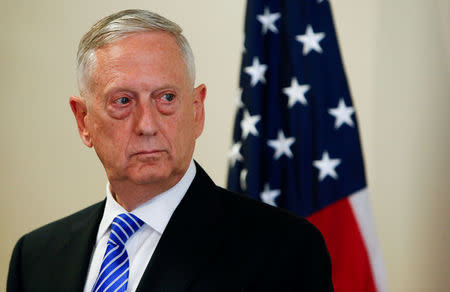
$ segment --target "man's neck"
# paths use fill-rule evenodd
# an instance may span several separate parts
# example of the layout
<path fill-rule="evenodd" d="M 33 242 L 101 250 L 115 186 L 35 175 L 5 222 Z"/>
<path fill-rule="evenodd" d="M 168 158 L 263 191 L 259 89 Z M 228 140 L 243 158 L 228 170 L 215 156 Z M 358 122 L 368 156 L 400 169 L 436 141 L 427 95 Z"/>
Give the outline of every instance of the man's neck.
<path fill-rule="evenodd" d="M 137 185 L 129 183 L 118 183 L 110 182 L 110 190 L 113 197 L 116 202 L 129 212 L 135 209 L 142 204 L 152 199 L 158 195 L 174 186 L 172 185 L 164 186 L 141 185 Z"/>

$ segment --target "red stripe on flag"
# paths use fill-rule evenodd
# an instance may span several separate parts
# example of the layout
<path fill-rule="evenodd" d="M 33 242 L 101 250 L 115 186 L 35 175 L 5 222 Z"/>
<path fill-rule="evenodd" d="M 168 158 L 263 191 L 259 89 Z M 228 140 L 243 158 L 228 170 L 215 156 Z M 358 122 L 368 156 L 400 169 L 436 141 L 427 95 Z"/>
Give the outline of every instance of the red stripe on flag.
<path fill-rule="evenodd" d="M 376 291 L 374 280 L 366 248 L 349 200 L 345 198 L 319 211 L 307 218 L 320 230 L 324 237 L 331 257 L 332 265 L 332 271 L 333 284 L 336 292 L 351 292 L 355 291 L 374 292 Z"/>

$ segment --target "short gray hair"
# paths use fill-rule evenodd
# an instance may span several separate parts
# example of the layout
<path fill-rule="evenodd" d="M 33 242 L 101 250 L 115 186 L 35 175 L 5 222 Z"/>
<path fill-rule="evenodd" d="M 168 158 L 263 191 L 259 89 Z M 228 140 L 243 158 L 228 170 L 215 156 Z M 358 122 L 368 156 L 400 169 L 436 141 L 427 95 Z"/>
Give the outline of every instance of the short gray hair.
<path fill-rule="evenodd" d="M 96 56 L 95 51 L 99 48 L 135 33 L 150 31 L 160 31 L 167 32 L 175 38 L 186 65 L 187 71 L 191 82 L 194 83 L 195 79 L 195 64 L 192 50 L 187 40 L 182 33 L 182 29 L 175 23 L 155 13 L 149 11 L 136 9 L 123 10 L 103 18 L 93 25 L 80 41 L 77 56 L 77 71 L 78 85 L 81 95 L 85 94 L 88 86 L 88 82 L 96 63 Z"/>

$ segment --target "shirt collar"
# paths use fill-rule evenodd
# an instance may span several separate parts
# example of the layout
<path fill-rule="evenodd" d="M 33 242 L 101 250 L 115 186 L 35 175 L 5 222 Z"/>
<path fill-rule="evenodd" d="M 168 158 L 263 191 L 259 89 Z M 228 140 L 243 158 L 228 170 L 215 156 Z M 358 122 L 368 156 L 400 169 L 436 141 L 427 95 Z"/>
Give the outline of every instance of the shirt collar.
<path fill-rule="evenodd" d="M 174 211 L 186 193 L 194 178 L 196 173 L 196 168 L 194 162 L 191 160 L 190 164 L 185 174 L 177 184 L 168 190 L 156 196 L 139 206 L 131 212 L 160 234 L 162 234 L 168 223 Z M 106 185 L 106 202 L 103 216 L 99 228 L 97 236 L 97 241 L 106 233 L 114 218 L 119 214 L 127 212 L 121 205 L 116 202 L 111 193 L 109 181 Z"/>

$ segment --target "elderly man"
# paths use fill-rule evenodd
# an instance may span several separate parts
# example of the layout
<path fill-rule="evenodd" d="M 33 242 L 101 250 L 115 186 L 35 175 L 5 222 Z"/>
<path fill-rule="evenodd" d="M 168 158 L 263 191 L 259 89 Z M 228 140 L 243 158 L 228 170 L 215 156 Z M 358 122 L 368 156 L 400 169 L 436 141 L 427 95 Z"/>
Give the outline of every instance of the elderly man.
<path fill-rule="evenodd" d="M 156 14 L 141 10 L 125 10 L 98 21 L 81 40 L 78 53 L 78 79 L 81 97 L 71 96 L 70 103 L 82 141 L 86 146 L 94 148 L 105 169 L 108 179 L 105 200 L 68 217 L 47 225 L 24 236 L 17 242 L 11 261 L 7 287 L 8 291 L 282 291 L 332 291 L 330 259 L 320 233 L 305 220 L 251 199 L 235 194 L 216 186 L 202 169 L 192 159 L 196 139 L 203 131 L 206 88 L 203 84 L 194 88 L 195 74 L 193 55 L 187 41 L 176 24 Z"/>

